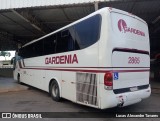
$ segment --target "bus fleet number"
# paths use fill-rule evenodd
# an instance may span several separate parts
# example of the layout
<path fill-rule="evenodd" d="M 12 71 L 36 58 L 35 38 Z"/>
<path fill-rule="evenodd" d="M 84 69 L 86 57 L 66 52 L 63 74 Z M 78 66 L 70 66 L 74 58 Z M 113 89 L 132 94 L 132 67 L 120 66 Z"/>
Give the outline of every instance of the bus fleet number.
<path fill-rule="evenodd" d="M 140 57 L 129 57 L 128 60 L 128 64 L 139 64 L 140 62 Z"/>

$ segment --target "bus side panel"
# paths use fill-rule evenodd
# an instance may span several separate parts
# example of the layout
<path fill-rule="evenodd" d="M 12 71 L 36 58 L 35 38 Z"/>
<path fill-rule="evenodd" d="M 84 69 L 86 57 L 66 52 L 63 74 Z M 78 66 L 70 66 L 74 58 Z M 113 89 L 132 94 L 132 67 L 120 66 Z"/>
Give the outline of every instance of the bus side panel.
<path fill-rule="evenodd" d="M 61 89 L 62 93 L 62 97 L 63 97 L 70 100 L 75 102 L 76 100 L 76 72 L 71 72 L 63 71 L 62 74 L 62 88 Z"/>
<path fill-rule="evenodd" d="M 61 93 L 62 85 L 62 81 L 61 74 L 62 72 L 61 71 L 51 70 L 45 70 L 45 78 L 43 82 L 43 90 L 47 91 L 48 93 L 49 91 L 49 84 L 51 80 L 53 80 L 57 81 L 58 84 L 60 89 L 60 96 L 62 96 L 62 91 Z"/>
<path fill-rule="evenodd" d="M 46 71 L 42 70 L 33 70 L 34 72 L 33 71 L 34 77 L 33 78 L 33 82 L 30 83 L 34 84 L 32 85 L 39 88 L 43 90 L 45 90 L 44 86 L 45 78 L 45 73 L 44 72 Z"/>
<path fill-rule="evenodd" d="M 60 66 L 62 70 L 62 97 L 63 97 L 72 101 L 75 102 L 79 103 L 77 98 L 77 94 L 79 90 L 78 86 L 78 80 L 77 78 L 78 74 L 85 75 L 83 76 L 88 75 L 85 77 L 81 77 L 85 79 L 83 86 L 83 91 L 81 93 L 86 93 L 86 95 L 88 95 L 90 88 L 86 89 L 88 88 L 84 85 L 87 83 L 92 80 L 91 74 L 95 74 L 96 67 L 98 66 L 98 42 L 96 42 L 96 43 L 84 49 L 75 51 L 73 52 L 68 52 L 64 54 L 67 55 L 76 55 L 77 59 L 77 61 L 71 64 L 66 64 L 68 65 L 61 64 Z M 88 100 L 80 102 L 80 103 L 85 104 L 87 101 Z M 93 72 L 89 71 L 92 70 L 93 70 Z M 85 92 L 85 90 L 89 90 L 87 91 Z M 89 80 L 87 79 L 88 77 L 89 79 Z M 97 83 L 99 82 L 94 82 Z M 62 55 L 64 55 L 63 53 Z M 81 83 L 83 83 L 82 81 Z M 91 81 L 90 83 L 92 83 Z"/>
<path fill-rule="evenodd" d="M 112 49 L 111 42 L 111 38 L 112 40 L 111 36 L 112 28 L 110 26 L 111 24 L 110 13 L 107 9 L 104 13 L 102 13 L 103 18 L 102 19 L 101 36 L 101 38 L 99 42 L 99 67 L 102 67 L 102 70 L 108 71 L 106 70 L 112 70 L 112 68 L 107 68 L 112 66 L 112 62 L 111 55 L 112 52 L 111 47 Z M 99 103 L 99 108 L 103 109 L 109 107 L 107 108 L 112 107 L 114 107 L 117 103 L 113 98 L 112 100 L 111 94 L 112 96 L 112 91 L 108 91 L 104 89 L 104 76 L 105 72 L 103 73 L 99 73 L 99 83 L 98 87 Z"/>
<path fill-rule="evenodd" d="M 33 81 L 33 77 L 34 79 L 33 74 L 33 70 L 24 69 L 20 69 L 20 73 L 21 71 L 20 76 L 20 81 L 26 84 L 32 85 Z"/>

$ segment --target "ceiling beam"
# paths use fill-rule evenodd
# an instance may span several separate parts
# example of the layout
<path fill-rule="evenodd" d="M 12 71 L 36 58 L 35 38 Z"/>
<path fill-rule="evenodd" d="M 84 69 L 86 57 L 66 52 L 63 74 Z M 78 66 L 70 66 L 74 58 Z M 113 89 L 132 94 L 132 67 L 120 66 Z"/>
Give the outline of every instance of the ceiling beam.
<path fill-rule="evenodd" d="M 7 15 L 6 15 L 3 13 L 0 14 L 1 15 L 10 21 L 14 22 L 16 25 L 19 25 L 26 30 L 34 34 L 35 35 L 37 34 L 33 31 L 29 29 L 24 25 L 23 24 L 16 21 L 11 18 Z M 6 30 L 5 29 L 5 31 L 6 31 Z M 9 31 L 9 33 L 10 33 L 10 32 Z M 13 33 L 14 33 L 14 32 L 13 31 Z"/>
<path fill-rule="evenodd" d="M 65 12 L 64 8 L 61 8 L 64 15 L 69 22 L 70 20 L 70 19 L 66 12 Z"/>
<path fill-rule="evenodd" d="M 25 21 L 29 23 L 32 27 L 41 32 L 44 34 L 48 33 L 52 30 L 48 30 L 50 29 L 45 25 L 41 23 L 41 21 L 30 12 L 28 11 L 21 11 L 19 12 L 13 9 L 11 11 L 16 15 L 18 16 Z"/>
<path fill-rule="evenodd" d="M 72 19 L 74 20 L 61 21 L 45 21 L 40 23 L 51 24 L 63 24 L 68 23 L 66 24 L 71 23 L 77 20 L 78 19 Z"/>

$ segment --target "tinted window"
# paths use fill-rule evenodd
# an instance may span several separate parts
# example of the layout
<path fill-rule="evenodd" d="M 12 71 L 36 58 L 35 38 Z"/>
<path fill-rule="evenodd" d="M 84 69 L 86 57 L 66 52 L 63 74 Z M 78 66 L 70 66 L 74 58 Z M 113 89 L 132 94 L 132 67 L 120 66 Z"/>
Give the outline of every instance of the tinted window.
<path fill-rule="evenodd" d="M 52 54 L 56 53 L 55 52 L 56 46 L 56 34 L 52 35 L 44 39 L 43 38 L 44 47 L 44 51 L 43 55 Z"/>
<path fill-rule="evenodd" d="M 93 44 L 97 41 L 98 41 L 100 32 L 100 30 L 101 16 L 99 15 L 95 15 L 97 16 L 94 16 L 79 23 L 75 25 L 75 33 L 76 41 L 75 46 L 76 44 L 76 49 L 82 49 L 87 47 Z"/>
<path fill-rule="evenodd" d="M 27 50 L 26 57 L 27 58 L 34 57 L 35 55 L 35 48 L 33 44 L 26 46 L 26 52 Z"/>
<path fill-rule="evenodd" d="M 45 38 L 32 44 L 20 49 L 20 55 L 24 58 L 34 57 L 39 56 L 51 54 L 65 52 L 82 49 L 92 45 L 93 44 L 98 41 L 100 33 L 101 20 L 101 16 L 100 15 L 96 15 L 83 21 L 78 23 L 75 25 L 59 32 Z"/>
<path fill-rule="evenodd" d="M 43 55 L 43 41 L 41 40 L 39 41 L 38 41 L 32 44 L 33 48 L 32 53 L 33 53 L 32 57 L 41 56 Z"/>
<path fill-rule="evenodd" d="M 25 47 L 24 47 L 19 50 L 18 55 L 22 57 L 23 58 L 25 58 Z"/>
<path fill-rule="evenodd" d="M 73 27 L 71 27 L 69 28 L 57 33 L 57 40 L 56 53 L 65 52 L 74 50 L 75 47 L 74 46 L 75 32 Z"/>
<path fill-rule="evenodd" d="M 23 50 L 23 54 L 22 57 L 25 58 L 33 57 L 34 55 L 33 49 L 33 45 L 32 44 L 27 46 L 22 49 Z"/>
<path fill-rule="evenodd" d="M 23 58 L 28 58 L 32 57 L 41 56 L 43 55 L 43 41 L 39 41 L 37 42 L 36 42 L 27 46 L 20 49 L 19 52 L 19 56 L 21 56 Z"/>

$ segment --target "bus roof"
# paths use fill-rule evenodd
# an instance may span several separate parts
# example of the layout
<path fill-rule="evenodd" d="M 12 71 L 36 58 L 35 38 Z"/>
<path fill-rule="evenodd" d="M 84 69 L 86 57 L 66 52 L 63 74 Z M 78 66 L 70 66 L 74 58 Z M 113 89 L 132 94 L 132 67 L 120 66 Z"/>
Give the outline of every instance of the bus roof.
<path fill-rule="evenodd" d="M 134 18 L 137 19 L 142 22 L 146 24 L 147 24 L 144 20 L 130 13 L 117 9 L 109 7 L 105 7 L 103 8 L 98 10 L 90 14 L 85 17 L 82 18 L 78 20 L 63 27 L 59 29 L 48 34 L 37 39 L 30 41 L 32 42 L 26 43 L 26 44 L 21 47 L 23 47 L 27 46 L 44 38 L 49 36 L 62 30 L 67 28 L 80 22 L 90 17 L 100 13 L 107 10 L 111 13 L 112 12 L 113 12 L 126 15 Z"/>

